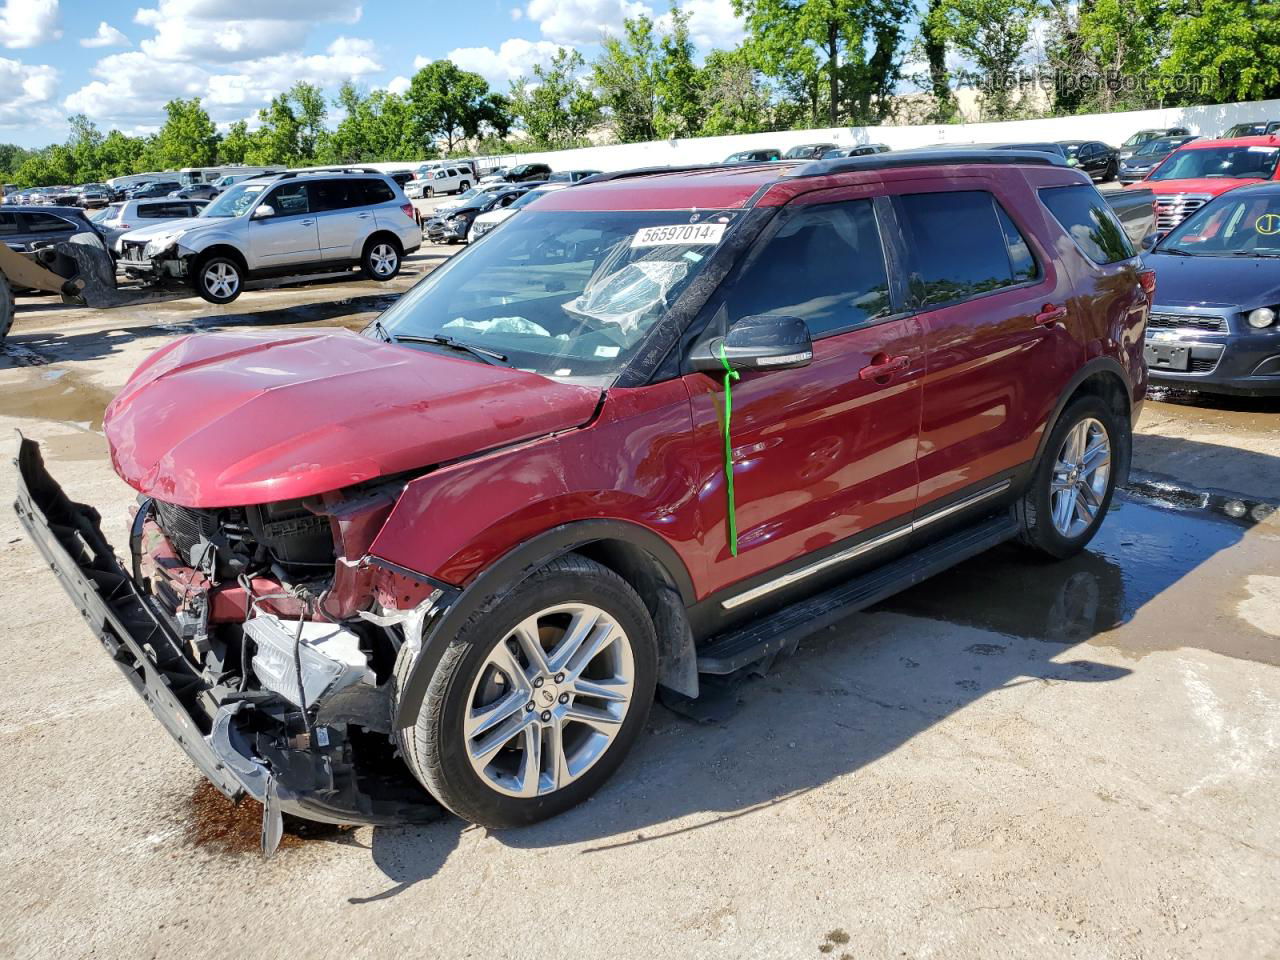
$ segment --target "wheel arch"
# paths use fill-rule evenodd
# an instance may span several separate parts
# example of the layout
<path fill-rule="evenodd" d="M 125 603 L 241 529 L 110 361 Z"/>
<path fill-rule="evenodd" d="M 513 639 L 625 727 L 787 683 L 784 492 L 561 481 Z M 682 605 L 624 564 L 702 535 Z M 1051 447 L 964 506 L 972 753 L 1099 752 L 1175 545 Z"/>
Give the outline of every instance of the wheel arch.
<path fill-rule="evenodd" d="M 1082 367 L 1064 389 L 1044 427 L 1033 463 L 1039 463 L 1046 450 L 1049 439 L 1060 418 L 1069 405 L 1081 396 L 1097 396 L 1112 409 L 1120 422 L 1132 427 L 1133 400 L 1126 372 L 1119 362 L 1110 357 L 1096 357 Z M 1117 485 L 1127 482 L 1132 458 L 1132 430 L 1130 429 L 1114 439 L 1113 448 L 1115 452 Z"/>
<path fill-rule="evenodd" d="M 696 597 L 690 573 L 676 551 L 657 534 L 632 522 L 610 519 L 588 519 L 560 525 L 516 546 L 473 578 L 425 631 L 417 657 L 400 691 L 393 724 L 399 729 L 415 724 L 432 676 L 456 628 L 483 607 L 491 605 L 553 559 L 576 551 L 618 574 L 637 591 L 654 620 L 659 659 L 658 684 L 693 698 L 698 692 L 694 638 L 686 610 Z"/>
<path fill-rule="evenodd" d="M 245 256 L 241 250 L 231 244 L 221 243 L 215 243 L 192 254 L 189 259 L 192 265 L 196 266 L 215 256 L 225 256 L 235 261 L 247 276 L 249 270 Z"/>

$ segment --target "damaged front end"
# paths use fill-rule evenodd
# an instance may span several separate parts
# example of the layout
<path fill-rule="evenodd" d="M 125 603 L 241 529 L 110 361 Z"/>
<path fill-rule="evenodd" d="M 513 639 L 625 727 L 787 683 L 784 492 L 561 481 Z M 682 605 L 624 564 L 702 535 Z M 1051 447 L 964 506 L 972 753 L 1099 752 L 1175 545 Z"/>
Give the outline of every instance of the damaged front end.
<path fill-rule="evenodd" d="M 183 248 L 174 238 L 146 239 L 130 240 L 127 234 L 120 244 L 118 264 L 129 278 L 161 285 L 185 282 L 189 275 L 189 264 L 195 252 Z"/>
<path fill-rule="evenodd" d="M 144 498 L 135 515 L 130 541 L 131 570 L 126 570 L 101 532 L 98 511 L 70 501 L 46 470 L 36 443 L 20 440 L 16 510 L 28 533 L 105 648 L 163 725 L 213 784 L 233 801 L 249 794 L 264 805 L 263 850 L 270 855 L 280 838 L 283 814 L 338 824 L 401 824 L 435 819 L 440 809 L 397 757 L 392 722 L 392 691 L 400 652 L 413 655 L 425 626 L 452 598 L 452 589 L 367 560 L 364 551 L 391 509 L 392 497 L 375 490 L 354 496 L 334 495 L 279 504 L 202 511 Z"/>

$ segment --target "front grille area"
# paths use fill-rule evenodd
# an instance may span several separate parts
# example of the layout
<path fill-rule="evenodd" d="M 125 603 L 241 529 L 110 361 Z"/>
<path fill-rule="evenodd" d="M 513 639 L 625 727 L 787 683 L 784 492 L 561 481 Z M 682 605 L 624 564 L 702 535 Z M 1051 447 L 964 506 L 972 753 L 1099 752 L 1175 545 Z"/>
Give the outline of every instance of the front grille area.
<path fill-rule="evenodd" d="M 146 244 L 142 242 L 123 241 L 122 246 L 122 259 L 128 261 L 141 262 L 145 262 L 144 252 Z"/>
<path fill-rule="evenodd" d="M 1156 201 L 1157 225 L 1157 231 L 1166 232 L 1173 229 L 1191 214 L 1207 203 L 1210 198 L 1206 196 L 1181 196 L 1157 197 Z"/>
<path fill-rule="evenodd" d="M 155 500 L 156 518 L 159 525 L 174 548 L 185 562 L 189 560 L 191 550 L 202 538 L 211 538 L 218 532 L 219 520 L 218 511 L 194 509 Z"/>
<path fill-rule="evenodd" d="M 1226 322 L 1223 318 L 1160 312 L 1152 312 L 1148 317 L 1147 329 L 1188 329 L 1206 332 L 1227 332 Z"/>
<path fill-rule="evenodd" d="M 1218 358 L 1204 359 L 1192 357 L 1190 360 L 1189 372 L 1195 374 L 1206 374 L 1212 372 L 1218 363 Z"/>

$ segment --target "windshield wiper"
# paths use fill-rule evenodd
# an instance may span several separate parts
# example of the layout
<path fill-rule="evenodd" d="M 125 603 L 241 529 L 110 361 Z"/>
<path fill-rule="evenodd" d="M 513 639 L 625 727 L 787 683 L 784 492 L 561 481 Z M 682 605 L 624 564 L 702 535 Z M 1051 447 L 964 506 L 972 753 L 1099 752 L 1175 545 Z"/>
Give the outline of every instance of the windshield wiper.
<path fill-rule="evenodd" d="M 468 353 L 492 365 L 496 361 L 506 364 L 508 357 L 500 353 L 460 341 L 443 334 L 437 334 L 429 336 L 409 335 L 390 335 L 390 342 L 397 343 L 415 343 L 445 346 L 459 351 Z"/>
<path fill-rule="evenodd" d="M 384 341 L 390 343 L 395 341 L 392 336 L 381 323 L 380 319 L 374 318 L 371 325 L 375 331 Z"/>
<path fill-rule="evenodd" d="M 1253 250 L 1235 250 L 1230 252 L 1235 256 L 1246 256 L 1272 258 L 1280 257 L 1280 253 L 1272 253 Z"/>
<path fill-rule="evenodd" d="M 1184 250 L 1173 248 L 1165 248 L 1157 247 L 1149 252 L 1170 255 L 1186 256 L 1189 257 L 1201 256 L 1201 254 L 1192 253 Z"/>

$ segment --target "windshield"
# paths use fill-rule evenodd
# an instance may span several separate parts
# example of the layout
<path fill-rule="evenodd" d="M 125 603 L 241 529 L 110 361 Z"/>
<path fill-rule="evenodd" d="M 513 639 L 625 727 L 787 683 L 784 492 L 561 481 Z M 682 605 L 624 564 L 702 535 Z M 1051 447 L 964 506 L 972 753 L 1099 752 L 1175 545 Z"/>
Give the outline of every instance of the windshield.
<path fill-rule="evenodd" d="M 1263 123 L 1258 123 L 1254 124 L 1246 123 L 1234 126 L 1224 136 L 1228 138 L 1261 135 L 1265 133 L 1267 124 Z"/>
<path fill-rule="evenodd" d="M 122 204 L 110 204 L 90 214 L 89 219 L 95 223 L 100 223 L 118 218 Z"/>
<path fill-rule="evenodd" d="M 666 211 L 528 211 L 436 270 L 406 294 L 379 319 L 390 336 L 443 336 L 504 355 L 511 366 L 549 376 L 605 385 L 611 383 L 656 322 L 706 264 L 736 213 L 702 211 L 693 224 L 689 213 Z"/>
<path fill-rule="evenodd" d="M 1157 135 L 1152 131 L 1139 131 L 1126 140 L 1122 145 L 1124 147 L 1135 147 L 1148 141 L 1154 138 Z"/>
<path fill-rule="evenodd" d="M 1062 145 L 1065 156 L 1069 159 L 1073 159 L 1077 157 L 1080 148 L 1080 144 L 1065 144 Z"/>
<path fill-rule="evenodd" d="M 267 184 L 241 184 L 232 187 L 221 194 L 206 207 L 200 215 L 204 217 L 229 218 L 243 216 L 253 205 L 266 188 Z"/>
<path fill-rule="evenodd" d="M 1149 176 L 1149 180 L 1170 180 L 1199 178 L 1266 179 L 1271 177 L 1280 158 L 1280 147 L 1256 146 L 1226 147 L 1190 149 L 1175 152 Z"/>
<path fill-rule="evenodd" d="M 1173 252 L 1202 256 L 1248 255 L 1257 256 L 1280 256 L 1280 193 L 1269 192 L 1244 195 L 1230 194 L 1203 207 L 1176 228 L 1156 249 L 1160 252 Z"/>
<path fill-rule="evenodd" d="M 1177 142 L 1165 139 L 1157 139 L 1149 141 L 1144 144 L 1135 152 L 1134 156 L 1149 157 L 1169 153 L 1179 145 Z"/>

